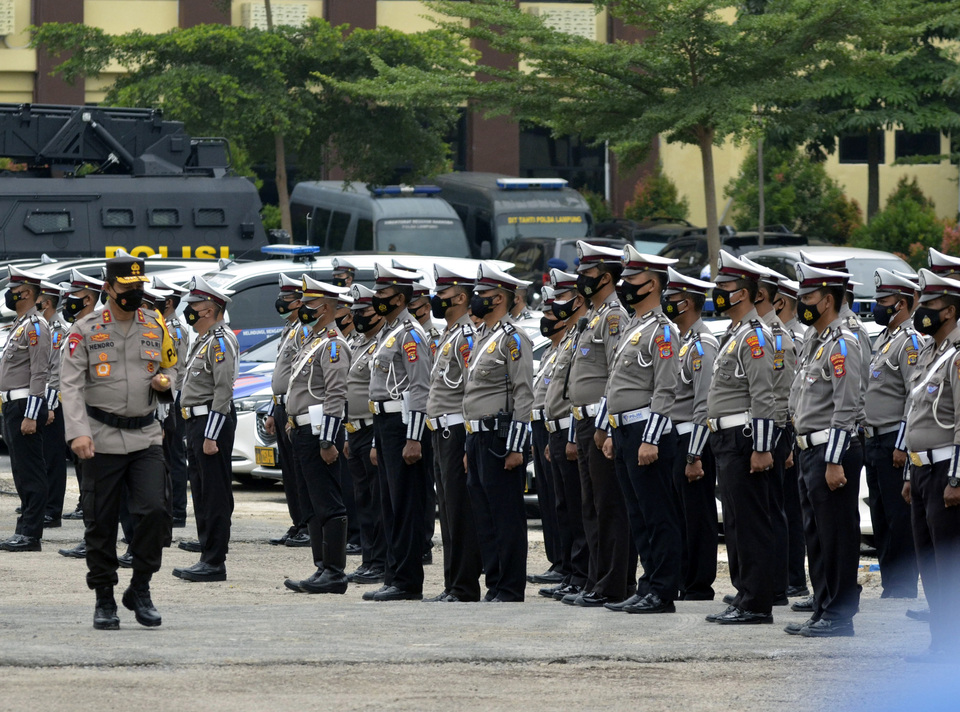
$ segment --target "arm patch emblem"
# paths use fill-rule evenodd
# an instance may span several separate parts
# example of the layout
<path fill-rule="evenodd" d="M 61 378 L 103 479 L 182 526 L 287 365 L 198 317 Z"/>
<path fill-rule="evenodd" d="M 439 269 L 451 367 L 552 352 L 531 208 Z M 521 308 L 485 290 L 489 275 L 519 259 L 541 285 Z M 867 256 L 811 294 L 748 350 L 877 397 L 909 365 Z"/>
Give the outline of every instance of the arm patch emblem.
<path fill-rule="evenodd" d="M 839 378 L 845 376 L 845 357 L 841 354 L 837 353 L 830 357 L 830 361 L 833 366 L 835 376 Z"/>
<path fill-rule="evenodd" d="M 417 342 L 411 341 L 403 344 L 403 349 L 406 353 L 408 362 L 416 362 L 418 359 Z"/>
<path fill-rule="evenodd" d="M 749 348 L 751 353 L 751 357 L 755 359 L 762 358 L 764 354 L 763 348 L 759 341 L 757 336 L 752 335 L 746 338 L 746 343 Z"/>

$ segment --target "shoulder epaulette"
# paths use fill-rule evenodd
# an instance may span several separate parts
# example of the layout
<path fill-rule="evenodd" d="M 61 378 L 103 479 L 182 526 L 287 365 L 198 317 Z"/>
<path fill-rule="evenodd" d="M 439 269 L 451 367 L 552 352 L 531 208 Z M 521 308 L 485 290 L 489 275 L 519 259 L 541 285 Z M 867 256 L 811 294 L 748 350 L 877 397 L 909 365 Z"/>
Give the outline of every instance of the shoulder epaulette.
<path fill-rule="evenodd" d="M 510 321 L 504 321 L 503 324 L 503 330 L 505 334 L 513 334 L 516 330 L 515 326 Z"/>

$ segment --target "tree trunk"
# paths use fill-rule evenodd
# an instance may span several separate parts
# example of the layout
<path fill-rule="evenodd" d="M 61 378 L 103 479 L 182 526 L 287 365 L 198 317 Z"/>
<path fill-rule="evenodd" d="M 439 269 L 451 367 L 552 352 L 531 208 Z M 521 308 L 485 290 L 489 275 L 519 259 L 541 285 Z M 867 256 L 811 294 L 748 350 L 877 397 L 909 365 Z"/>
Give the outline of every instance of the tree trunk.
<path fill-rule="evenodd" d="M 268 33 L 273 31 L 273 21 L 271 0 L 265 0 L 265 13 Z"/>
<path fill-rule="evenodd" d="M 867 222 L 871 220 L 880 209 L 879 204 L 880 200 L 879 175 L 880 156 L 884 137 L 883 129 L 868 129 L 867 136 L 868 187 L 867 210 Z"/>
<path fill-rule="evenodd" d="M 292 224 L 290 210 L 290 199 L 288 190 L 284 137 L 282 133 L 275 133 L 275 140 L 276 183 L 278 195 L 278 202 L 281 214 L 281 226 L 288 234 L 292 235 Z"/>
<path fill-rule="evenodd" d="M 758 172 L 758 217 L 759 221 L 758 236 L 758 246 L 764 247 L 765 204 L 764 162 L 763 149 L 763 136 L 758 139 L 757 146 Z"/>
<path fill-rule="evenodd" d="M 701 154 L 704 186 L 709 267 L 711 278 L 716 275 L 720 244 L 713 156 L 713 146 L 714 132 L 712 128 L 701 127 L 696 130 L 696 135 Z"/>

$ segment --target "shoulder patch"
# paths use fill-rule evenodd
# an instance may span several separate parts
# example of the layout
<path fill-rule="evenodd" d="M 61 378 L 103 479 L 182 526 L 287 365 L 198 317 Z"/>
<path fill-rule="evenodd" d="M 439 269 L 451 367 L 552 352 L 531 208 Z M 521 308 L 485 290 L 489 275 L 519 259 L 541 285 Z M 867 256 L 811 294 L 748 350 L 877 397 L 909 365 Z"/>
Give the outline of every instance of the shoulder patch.
<path fill-rule="evenodd" d="M 519 335 L 513 333 L 513 337 L 509 341 L 509 349 L 511 360 L 516 361 L 521 357 L 521 341 Z"/>
<path fill-rule="evenodd" d="M 335 341 L 330 344 L 329 357 L 331 363 L 335 363 L 339 362 L 340 358 L 340 348 L 339 350 L 338 345 Z"/>
<path fill-rule="evenodd" d="M 658 349 L 660 359 L 667 359 L 671 358 L 673 353 L 672 348 L 672 344 L 669 337 L 669 332 L 668 330 L 663 334 L 659 334 L 655 336 L 654 341 Z"/>
<path fill-rule="evenodd" d="M 614 336 L 618 334 L 620 330 L 620 314 L 610 314 L 607 319 L 608 330 L 609 336 Z"/>
<path fill-rule="evenodd" d="M 746 345 L 749 347 L 752 359 L 758 359 L 764 357 L 763 345 L 758 336 L 754 334 L 747 337 L 745 341 Z"/>
<path fill-rule="evenodd" d="M 835 376 L 839 378 L 845 376 L 845 355 L 838 353 L 830 356 L 830 361 L 833 367 Z"/>
<path fill-rule="evenodd" d="M 470 346 L 466 343 L 461 343 L 458 349 L 462 359 L 464 366 L 468 365 L 470 354 Z"/>
<path fill-rule="evenodd" d="M 416 340 L 414 341 L 409 341 L 403 344 L 403 349 L 406 353 L 408 362 L 415 362 L 419 359 L 418 350 L 419 339 L 416 335 L 416 331 L 411 332 Z"/>
<path fill-rule="evenodd" d="M 68 338 L 68 354 L 72 356 L 77 346 L 82 340 L 82 335 L 78 333 L 72 333 Z"/>

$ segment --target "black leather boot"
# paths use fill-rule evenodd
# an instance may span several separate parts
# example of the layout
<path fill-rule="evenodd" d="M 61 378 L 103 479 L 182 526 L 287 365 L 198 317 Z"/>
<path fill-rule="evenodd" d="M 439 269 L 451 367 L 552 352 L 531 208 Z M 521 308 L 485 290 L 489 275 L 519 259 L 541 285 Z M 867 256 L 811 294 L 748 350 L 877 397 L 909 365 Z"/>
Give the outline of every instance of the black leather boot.
<path fill-rule="evenodd" d="M 119 619 L 117 613 L 117 605 L 114 598 L 112 585 L 96 589 L 96 602 L 93 625 L 95 629 L 102 630 L 114 630 L 119 629 Z"/>
<path fill-rule="evenodd" d="M 339 517 L 329 520 L 323 527 L 323 561 L 324 567 L 321 576 L 315 581 L 306 580 L 301 582 L 301 589 L 309 593 L 331 593 L 342 594 L 346 592 L 348 585 L 348 581 L 344 570 L 346 565 L 347 517 Z"/>
<path fill-rule="evenodd" d="M 149 588 L 150 574 L 135 571 L 130 585 L 123 594 L 122 603 L 127 609 L 134 611 L 137 622 L 146 627 L 152 627 L 161 626 L 162 618 L 152 602 Z"/>

